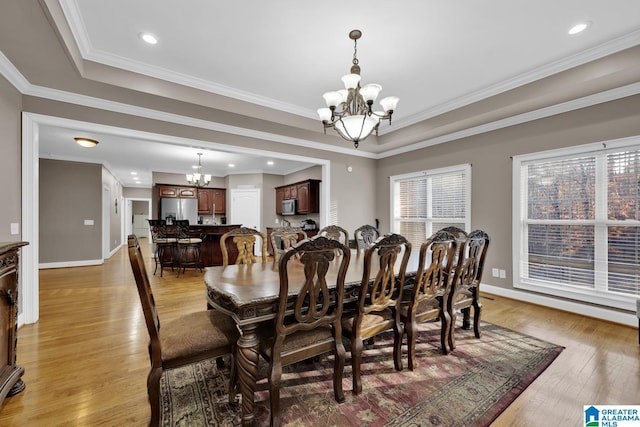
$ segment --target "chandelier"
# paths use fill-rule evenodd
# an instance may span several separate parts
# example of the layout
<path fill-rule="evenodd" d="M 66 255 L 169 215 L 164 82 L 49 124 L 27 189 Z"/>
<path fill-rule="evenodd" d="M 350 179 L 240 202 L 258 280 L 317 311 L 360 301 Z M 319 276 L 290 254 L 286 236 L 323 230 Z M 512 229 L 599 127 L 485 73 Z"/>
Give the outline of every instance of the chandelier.
<path fill-rule="evenodd" d="M 354 52 L 350 74 L 341 77 L 346 89 L 324 93 L 323 96 L 328 108 L 321 108 L 317 111 L 324 126 L 325 134 L 327 128 L 335 128 L 343 139 L 354 142 L 354 148 L 358 148 L 359 142 L 369 136 L 374 130 L 377 134 L 380 121 L 388 119 L 391 125 L 391 117 L 399 100 L 399 97 L 391 96 L 379 100 L 383 111 L 373 111 L 372 106 L 382 88 L 379 84 L 371 83 L 364 86 L 360 86 L 360 68 L 357 57 L 357 41 L 362 35 L 361 30 L 352 30 L 349 34 L 349 38 L 354 40 Z"/>
<path fill-rule="evenodd" d="M 190 174 L 186 174 L 186 179 L 188 183 L 194 185 L 198 187 L 203 187 L 207 185 L 211 180 L 211 175 L 208 174 L 204 175 L 201 172 L 202 165 L 201 164 L 201 159 L 202 153 L 197 153 L 198 157 L 198 165 L 194 165 L 193 168 L 197 170 L 197 172 Z"/>

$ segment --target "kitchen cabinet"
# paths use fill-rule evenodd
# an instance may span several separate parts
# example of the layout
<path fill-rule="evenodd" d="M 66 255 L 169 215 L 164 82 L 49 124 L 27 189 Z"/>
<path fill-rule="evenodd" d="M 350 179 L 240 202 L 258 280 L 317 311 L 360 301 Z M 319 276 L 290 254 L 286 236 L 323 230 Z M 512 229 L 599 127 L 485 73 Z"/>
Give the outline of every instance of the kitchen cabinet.
<path fill-rule="evenodd" d="M 282 201 L 286 199 L 285 196 L 285 188 L 276 188 L 276 214 L 278 215 L 282 215 Z"/>
<path fill-rule="evenodd" d="M 197 198 L 197 189 L 194 187 L 176 186 L 157 184 L 158 198 Z"/>
<path fill-rule="evenodd" d="M 302 214 L 319 213 L 319 181 L 315 180 L 309 180 L 297 185 L 297 213 Z"/>
<path fill-rule="evenodd" d="M 201 215 L 226 214 L 226 189 L 208 188 L 204 189 L 202 188 L 197 191 L 198 199 L 198 214 Z"/>
<path fill-rule="evenodd" d="M 213 191 L 210 189 L 198 189 L 197 196 L 198 194 L 198 215 L 209 215 L 213 214 Z"/>
<path fill-rule="evenodd" d="M 319 213 L 319 209 L 320 205 L 319 200 L 319 186 L 321 181 L 318 180 L 311 179 L 284 186 L 276 187 L 276 214 L 282 215 L 282 200 L 292 199 L 296 199 L 296 214 L 306 214 Z"/>
<path fill-rule="evenodd" d="M 213 189 L 214 214 L 226 214 L 226 189 Z"/>
<path fill-rule="evenodd" d="M 17 355 L 17 339 L 18 291 L 19 249 L 29 243 L 26 242 L 17 242 L 0 244 L 0 324 L 3 325 L 0 330 L 0 407 L 5 398 L 19 393 L 26 387 L 21 378 L 24 373 L 24 368 L 16 365 Z"/>

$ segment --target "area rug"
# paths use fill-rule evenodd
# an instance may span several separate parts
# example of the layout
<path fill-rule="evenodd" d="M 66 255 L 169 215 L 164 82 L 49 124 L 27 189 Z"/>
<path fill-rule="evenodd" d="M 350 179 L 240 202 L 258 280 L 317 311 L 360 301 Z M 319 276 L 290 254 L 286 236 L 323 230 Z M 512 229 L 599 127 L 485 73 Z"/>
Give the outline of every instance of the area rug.
<path fill-rule="evenodd" d="M 343 381 L 346 401 L 339 405 L 333 398 L 331 358 L 284 367 L 281 392 L 282 426 L 289 426 L 487 426 L 530 384 L 545 370 L 562 351 L 562 347 L 491 324 L 482 322 L 482 339 L 476 339 L 471 331 L 457 329 L 456 349 L 447 355 L 439 353 L 439 324 L 425 324 L 418 337 L 416 370 L 410 372 L 406 366 L 406 345 L 404 356 L 404 370 L 398 373 L 393 366 L 391 335 L 382 335 L 371 345 L 365 347 L 362 369 L 363 392 L 359 396 L 352 393 L 351 367 L 348 352 Z M 163 426 L 241 426 L 240 405 L 229 405 L 226 390 L 226 373 L 218 370 L 214 361 L 210 360 L 174 370 L 164 375 L 161 382 Z M 256 426 L 269 426 L 269 399 L 266 375 L 266 363 L 263 363 L 255 397 Z"/>

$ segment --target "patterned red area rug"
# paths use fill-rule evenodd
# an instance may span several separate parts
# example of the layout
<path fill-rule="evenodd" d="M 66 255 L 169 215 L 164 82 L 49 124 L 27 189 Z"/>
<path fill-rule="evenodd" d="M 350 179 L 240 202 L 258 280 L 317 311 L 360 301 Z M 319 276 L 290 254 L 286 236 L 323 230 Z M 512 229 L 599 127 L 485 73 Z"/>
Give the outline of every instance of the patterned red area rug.
<path fill-rule="evenodd" d="M 302 363 L 284 369 L 281 392 L 282 426 L 487 426 L 530 384 L 553 362 L 564 348 L 488 323 L 482 323 L 482 339 L 475 339 L 472 331 L 457 330 L 457 348 L 447 356 L 440 354 L 438 324 L 426 324 L 420 333 L 417 347 L 418 365 L 414 372 L 407 369 L 405 352 L 404 371 L 394 371 L 392 356 L 392 337 L 388 335 L 378 337 L 374 345 L 366 347 L 363 357 L 363 393 L 357 396 L 352 393 L 351 370 L 348 352 L 343 381 L 346 401 L 338 405 L 333 398 L 331 359 Z M 207 361 L 172 371 L 163 377 L 161 384 L 163 399 L 162 426 L 240 426 L 240 406 L 228 404 L 225 374 L 218 371 L 214 361 Z M 258 381 L 255 410 L 257 426 L 269 425 L 269 402 L 265 363 L 262 363 L 263 378 Z"/>

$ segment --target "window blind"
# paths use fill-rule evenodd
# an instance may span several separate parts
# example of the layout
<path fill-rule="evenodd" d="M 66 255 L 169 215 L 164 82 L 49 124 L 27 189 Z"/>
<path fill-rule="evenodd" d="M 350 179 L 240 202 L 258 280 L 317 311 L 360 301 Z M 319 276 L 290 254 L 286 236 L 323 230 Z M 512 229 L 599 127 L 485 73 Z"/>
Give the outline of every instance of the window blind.
<path fill-rule="evenodd" d="M 470 165 L 461 166 L 432 171 L 425 171 L 400 177 L 391 177 L 392 193 L 393 231 L 402 235 L 409 240 L 414 248 L 418 248 L 433 233 L 447 226 L 456 226 L 463 229 L 467 229 L 470 222 L 469 216 L 470 208 Z"/>
<path fill-rule="evenodd" d="M 514 203 L 521 204 L 521 235 L 518 265 L 522 266 L 516 286 L 554 294 L 554 289 L 575 294 L 576 299 L 580 299 L 615 306 L 615 300 L 640 296 L 640 146 L 636 143 L 614 148 L 606 148 L 581 152 L 578 147 L 571 153 L 524 161 L 520 168 L 522 192 L 518 195 L 524 202 L 514 199 Z M 609 304 L 606 298 L 590 298 L 589 295 L 602 296 L 604 292 L 612 296 Z M 536 290 L 537 285 L 544 286 Z"/>

